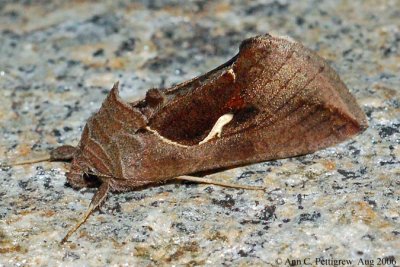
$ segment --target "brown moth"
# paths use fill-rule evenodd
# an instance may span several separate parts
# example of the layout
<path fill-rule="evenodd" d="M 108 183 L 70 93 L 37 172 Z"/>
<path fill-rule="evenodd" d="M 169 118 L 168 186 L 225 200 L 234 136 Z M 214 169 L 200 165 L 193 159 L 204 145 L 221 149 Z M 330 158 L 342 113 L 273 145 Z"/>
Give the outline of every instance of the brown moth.
<path fill-rule="evenodd" d="M 343 141 L 364 130 L 367 126 L 365 115 L 335 71 L 320 57 L 297 42 L 285 37 L 276 37 L 269 34 L 248 39 L 242 42 L 239 53 L 226 63 L 201 76 L 164 90 L 150 89 L 143 100 L 131 103 L 124 102 L 118 95 L 118 82 L 112 89 L 99 110 L 87 121 L 78 147 L 62 146 L 52 151 L 50 160 L 72 160 L 66 180 L 75 188 L 93 186 L 93 176 L 101 183 L 84 218 L 66 235 L 62 242 L 66 241 L 69 237 L 103 201 L 109 191 L 114 192 L 129 191 L 148 184 L 155 184 L 174 179 L 220 184 L 201 177 L 183 176 L 197 172 L 307 154 Z M 221 184 L 227 186 L 254 189 L 258 188 Z"/>

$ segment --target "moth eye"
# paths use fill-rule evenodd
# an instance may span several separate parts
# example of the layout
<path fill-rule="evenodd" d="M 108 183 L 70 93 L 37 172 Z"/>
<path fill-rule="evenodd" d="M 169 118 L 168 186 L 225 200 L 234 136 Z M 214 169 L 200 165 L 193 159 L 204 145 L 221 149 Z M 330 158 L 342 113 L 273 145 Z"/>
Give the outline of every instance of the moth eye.
<path fill-rule="evenodd" d="M 160 105 L 164 103 L 165 99 L 165 94 L 161 91 L 157 89 L 154 88 L 147 91 L 145 99 L 146 103 L 151 107 L 155 107 Z"/>

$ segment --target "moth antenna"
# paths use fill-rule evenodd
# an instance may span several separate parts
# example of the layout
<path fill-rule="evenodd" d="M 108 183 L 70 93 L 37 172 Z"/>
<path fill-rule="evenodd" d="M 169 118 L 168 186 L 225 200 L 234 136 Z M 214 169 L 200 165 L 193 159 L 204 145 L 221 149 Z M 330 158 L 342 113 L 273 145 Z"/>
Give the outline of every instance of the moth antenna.
<path fill-rule="evenodd" d="M 74 232 L 76 232 L 79 228 L 82 225 L 86 222 L 88 218 L 95 210 L 97 208 L 100 206 L 107 196 L 107 194 L 109 191 L 109 182 L 103 182 L 100 186 L 98 190 L 93 197 L 87 211 L 77 224 L 71 229 L 68 232 L 65 236 L 61 241 L 60 243 L 62 244 L 66 242 Z"/>
<path fill-rule="evenodd" d="M 225 187 L 241 189 L 252 190 L 261 190 L 265 191 L 266 188 L 262 186 L 255 186 L 241 185 L 232 183 L 228 183 L 220 182 L 205 178 L 190 176 L 179 176 L 174 178 L 174 179 L 183 181 L 187 181 L 200 183 L 209 184 Z"/>
<path fill-rule="evenodd" d="M 14 166 L 32 164 L 49 161 L 71 161 L 77 149 L 76 147 L 68 145 L 63 145 L 54 149 L 47 155 L 27 160 L 14 162 L 9 164 L 6 164 L 6 166 Z"/>
<path fill-rule="evenodd" d="M 50 154 L 48 155 L 44 155 L 46 156 L 39 157 L 32 159 L 21 161 L 13 162 L 9 164 L 6 165 L 10 166 L 15 166 L 24 165 L 33 164 L 41 162 L 51 161 L 51 157 Z"/>

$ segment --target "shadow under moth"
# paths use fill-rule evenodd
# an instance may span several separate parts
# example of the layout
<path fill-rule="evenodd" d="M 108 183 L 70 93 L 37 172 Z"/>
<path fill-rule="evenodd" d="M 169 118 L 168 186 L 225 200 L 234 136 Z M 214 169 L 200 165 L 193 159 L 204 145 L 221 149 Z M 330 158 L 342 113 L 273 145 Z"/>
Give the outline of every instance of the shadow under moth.
<path fill-rule="evenodd" d="M 46 160 L 57 161 L 71 161 L 70 169 L 66 176 L 69 183 L 75 188 L 89 187 L 100 184 L 85 215 L 67 234 L 61 242 L 66 241 L 87 219 L 92 212 L 101 205 L 109 192 L 120 192 L 133 190 L 149 184 L 158 184 L 172 179 L 185 180 L 248 189 L 260 189 L 264 188 L 216 182 L 203 177 L 187 176 L 194 173 L 307 154 L 343 141 L 364 130 L 367 126 L 365 115 L 335 71 L 320 57 L 299 43 L 287 37 L 277 37 L 266 34 L 245 40 L 240 45 L 239 53 L 226 63 L 205 74 L 167 89 L 149 89 L 144 99 L 131 103 L 124 102 L 118 95 L 118 83 L 115 84 L 99 110 L 88 119 L 77 147 L 65 145 L 54 149 Z M 20 164 L 32 163 L 37 161 L 21 162 Z"/>

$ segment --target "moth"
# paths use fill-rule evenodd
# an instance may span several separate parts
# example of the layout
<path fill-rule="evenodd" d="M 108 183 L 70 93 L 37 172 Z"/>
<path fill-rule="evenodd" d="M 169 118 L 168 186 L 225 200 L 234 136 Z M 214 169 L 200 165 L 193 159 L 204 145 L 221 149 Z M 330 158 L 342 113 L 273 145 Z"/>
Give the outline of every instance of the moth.
<path fill-rule="evenodd" d="M 88 119 L 77 147 L 62 146 L 52 151 L 48 160 L 72 161 L 66 177 L 69 183 L 75 188 L 89 187 L 100 183 L 87 212 L 74 228 L 70 230 L 62 241 L 66 241 L 70 236 L 106 198 L 108 192 L 130 191 L 149 184 L 157 184 L 173 179 L 178 179 L 251 189 L 257 188 L 214 182 L 202 177 L 186 176 L 194 173 L 307 154 L 339 143 L 366 129 L 367 123 L 365 115 L 336 73 L 322 58 L 299 43 L 287 37 L 278 37 L 267 34 L 247 39 L 241 43 L 238 54 L 224 64 L 205 74 L 167 89 L 150 89 L 142 100 L 130 103 L 123 101 L 118 94 L 118 83 L 115 84 L 99 110 Z"/>

